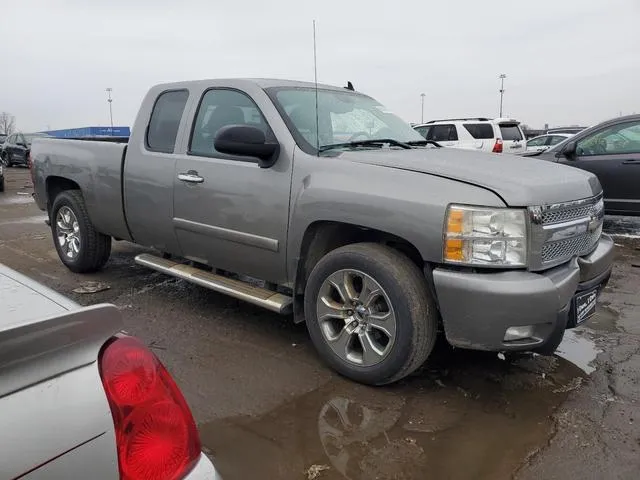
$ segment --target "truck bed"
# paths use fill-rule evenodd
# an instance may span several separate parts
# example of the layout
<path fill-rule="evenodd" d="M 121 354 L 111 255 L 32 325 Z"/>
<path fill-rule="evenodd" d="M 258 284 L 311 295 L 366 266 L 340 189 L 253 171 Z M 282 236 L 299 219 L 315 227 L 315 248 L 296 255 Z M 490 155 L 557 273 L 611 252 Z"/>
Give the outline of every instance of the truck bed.
<path fill-rule="evenodd" d="M 48 183 L 57 176 L 72 182 L 81 190 L 92 222 L 97 230 L 120 239 L 131 240 L 124 213 L 122 173 L 127 145 L 127 139 L 122 137 L 102 137 L 98 139 L 72 139 L 38 138 L 34 140 L 31 150 L 31 158 L 37 158 L 32 167 L 36 202 L 41 209 L 47 210 L 50 205 Z M 107 204 L 111 208 L 103 208 Z"/>

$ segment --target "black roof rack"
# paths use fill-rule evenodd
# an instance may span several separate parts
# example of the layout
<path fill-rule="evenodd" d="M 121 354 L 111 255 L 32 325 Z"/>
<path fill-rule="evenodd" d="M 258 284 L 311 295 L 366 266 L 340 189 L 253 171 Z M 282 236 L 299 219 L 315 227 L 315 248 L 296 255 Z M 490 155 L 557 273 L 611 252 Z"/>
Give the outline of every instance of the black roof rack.
<path fill-rule="evenodd" d="M 448 119 L 432 120 L 424 123 L 428 124 L 437 122 L 450 121 L 489 121 L 490 119 L 483 117 L 475 117 L 471 118 L 450 118 Z"/>

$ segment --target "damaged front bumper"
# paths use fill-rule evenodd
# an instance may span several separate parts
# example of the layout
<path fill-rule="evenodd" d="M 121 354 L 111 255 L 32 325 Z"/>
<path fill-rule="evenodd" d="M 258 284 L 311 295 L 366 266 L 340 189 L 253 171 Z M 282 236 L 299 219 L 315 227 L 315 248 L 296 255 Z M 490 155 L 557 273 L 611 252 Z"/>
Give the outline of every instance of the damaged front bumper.
<path fill-rule="evenodd" d="M 588 318 L 595 309 L 595 300 L 607 283 L 610 276 L 613 262 L 614 244 L 610 237 L 603 234 L 596 248 L 590 255 L 573 259 L 567 263 L 543 272 L 513 271 L 496 272 L 490 271 L 481 272 L 440 267 L 433 270 L 433 282 L 447 340 L 456 347 L 493 351 L 520 350 L 535 350 L 543 348 L 561 336 L 566 328 L 572 328 Z"/>

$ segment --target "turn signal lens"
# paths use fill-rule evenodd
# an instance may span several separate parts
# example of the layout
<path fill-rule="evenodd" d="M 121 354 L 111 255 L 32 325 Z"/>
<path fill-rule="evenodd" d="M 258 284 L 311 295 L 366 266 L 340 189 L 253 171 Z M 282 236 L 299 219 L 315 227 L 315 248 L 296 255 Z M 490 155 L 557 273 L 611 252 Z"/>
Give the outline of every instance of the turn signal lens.
<path fill-rule="evenodd" d="M 464 245 L 463 240 L 455 239 L 446 239 L 446 245 L 445 258 L 452 261 L 463 262 L 465 257 L 463 251 Z"/>

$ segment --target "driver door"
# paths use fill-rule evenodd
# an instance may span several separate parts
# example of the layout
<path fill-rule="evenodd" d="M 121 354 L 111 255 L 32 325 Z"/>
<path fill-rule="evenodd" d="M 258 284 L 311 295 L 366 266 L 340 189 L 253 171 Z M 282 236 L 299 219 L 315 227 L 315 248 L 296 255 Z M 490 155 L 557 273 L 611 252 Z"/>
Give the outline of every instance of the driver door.
<path fill-rule="evenodd" d="M 187 258 L 218 268 L 277 283 L 286 283 L 286 246 L 289 212 L 289 194 L 291 186 L 291 160 L 282 152 L 274 166 L 261 169 L 256 158 L 233 156 L 216 151 L 213 138 L 221 128 L 231 125 L 249 125 L 262 129 L 268 139 L 275 140 L 275 136 L 256 102 L 246 92 L 224 88 L 210 88 L 203 93 L 195 115 L 191 138 L 186 153 L 177 157 L 174 176 L 174 213 L 173 224 L 183 255 Z"/>
<path fill-rule="evenodd" d="M 570 159 L 561 157 L 558 162 L 592 172 L 597 176 L 603 188 L 606 211 L 611 214 L 628 215 L 640 215 L 640 119 L 608 126 L 576 141 L 576 155 Z"/>

